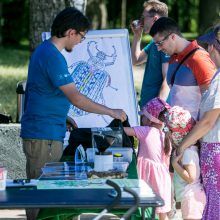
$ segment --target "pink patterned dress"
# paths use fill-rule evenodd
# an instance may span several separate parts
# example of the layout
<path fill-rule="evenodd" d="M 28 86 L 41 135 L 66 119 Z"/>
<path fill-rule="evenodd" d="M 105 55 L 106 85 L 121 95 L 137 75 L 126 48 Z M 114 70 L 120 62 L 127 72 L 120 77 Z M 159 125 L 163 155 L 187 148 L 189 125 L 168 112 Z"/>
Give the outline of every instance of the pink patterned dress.
<path fill-rule="evenodd" d="M 155 208 L 157 213 L 165 213 L 171 211 L 171 180 L 169 172 L 169 157 L 165 155 L 163 148 L 164 148 L 164 142 L 165 134 L 160 130 L 156 128 L 147 126 L 139 126 L 133 128 L 139 141 L 139 147 L 137 167 L 138 171 L 139 178 L 144 180 L 151 186 L 155 193 L 161 197 L 164 201 L 165 205 L 162 207 Z"/>

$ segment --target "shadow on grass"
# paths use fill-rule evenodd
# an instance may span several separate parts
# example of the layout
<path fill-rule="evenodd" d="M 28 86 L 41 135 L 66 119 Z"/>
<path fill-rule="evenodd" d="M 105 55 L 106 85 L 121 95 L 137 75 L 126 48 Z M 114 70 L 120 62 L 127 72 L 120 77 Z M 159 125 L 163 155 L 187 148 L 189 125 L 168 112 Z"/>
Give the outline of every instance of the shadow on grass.
<path fill-rule="evenodd" d="M 0 47 L 0 65 L 2 66 L 18 67 L 27 65 L 27 64 L 29 61 L 30 53 L 27 47 L 26 46 L 22 46 L 22 48 L 14 48 L 6 47 L 8 48 Z"/>
<path fill-rule="evenodd" d="M 0 113 L 11 115 L 12 117 L 13 122 L 17 121 L 16 120 L 17 106 L 17 96 L 16 89 L 18 81 L 22 81 L 26 79 L 26 77 L 24 76 L 15 75 L 5 76 L 0 75 L 0 92 L 1 96 L 0 103 Z"/>

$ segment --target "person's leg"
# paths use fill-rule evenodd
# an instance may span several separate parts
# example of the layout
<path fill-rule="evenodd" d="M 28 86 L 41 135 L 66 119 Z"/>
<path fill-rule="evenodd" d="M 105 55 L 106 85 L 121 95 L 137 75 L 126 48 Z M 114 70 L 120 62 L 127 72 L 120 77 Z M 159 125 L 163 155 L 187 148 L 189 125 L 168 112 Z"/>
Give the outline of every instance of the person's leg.
<path fill-rule="evenodd" d="M 25 154 L 26 158 L 26 172 L 27 178 L 32 179 L 39 178 L 42 172 L 41 169 L 45 164 L 47 162 L 55 162 L 59 161 L 62 155 L 63 148 L 62 144 L 63 143 L 58 141 L 40 140 L 35 140 L 33 139 L 29 140 L 25 139 L 24 141 L 23 139 L 23 150 Z M 38 216 L 39 209 L 26 209 L 26 212 L 27 220 L 33 220 L 37 219 L 37 214 Z"/>
<path fill-rule="evenodd" d="M 27 162 L 26 163 L 26 170 L 27 178 L 33 179 L 35 178 L 39 178 L 42 172 L 41 169 L 47 162 L 58 162 L 60 159 L 62 155 L 63 150 L 63 146 L 62 142 L 58 141 L 44 140 L 25 139 L 24 141 L 23 139 L 23 148 L 26 158 Z"/>
<path fill-rule="evenodd" d="M 167 213 L 158 213 L 159 220 L 168 220 L 169 219 L 167 215 Z"/>
<path fill-rule="evenodd" d="M 171 209 L 168 213 L 168 218 L 170 219 L 174 219 L 175 217 L 176 211 L 176 207 L 175 194 L 174 190 L 173 177 L 173 172 L 170 172 L 171 182 Z"/>

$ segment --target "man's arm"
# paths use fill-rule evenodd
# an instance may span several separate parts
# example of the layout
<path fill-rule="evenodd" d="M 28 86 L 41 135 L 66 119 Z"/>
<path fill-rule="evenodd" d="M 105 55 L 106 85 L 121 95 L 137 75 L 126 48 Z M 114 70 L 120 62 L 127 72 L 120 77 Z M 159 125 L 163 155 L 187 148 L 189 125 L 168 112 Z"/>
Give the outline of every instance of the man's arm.
<path fill-rule="evenodd" d="M 80 93 L 76 88 L 74 83 L 70 83 L 66 85 L 64 85 L 59 87 L 60 89 L 65 95 L 73 105 L 87 112 L 90 112 L 99 114 L 103 114 L 111 116 L 113 118 L 119 119 L 123 121 L 125 121 L 127 117 L 125 112 L 123 110 L 119 109 L 112 109 L 100 104 L 94 102 L 90 99 Z"/>
<path fill-rule="evenodd" d="M 167 79 L 166 78 L 169 64 L 167 63 L 162 63 L 162 68 L 163 80 L 158 96 L 165 101 L 167 100 L 169 93 L 170 89 L 167 83 Z"/>
<path fill-rule="evenodd" d="M 144 29 L 140 26 L 136 28 L 135 29 L 132 25 L 131 27 L 132 31 L 134 34 L 134 36 L 131 49 L 132 59 L 133 66 L 134 65 L 138 65 L 143 63 L 147 61 L 147 55 L 144 50 L 141 50 L 141 39 L 143 30 Z"/>
<path fill-rule="evenodd" d="M 172 162 L 173 167 L 180 177 L 184 180 L 189 184 L 195 181 L 196 177 L 196 166 L 191 164 L 189 165 L 187 165 L 181 166 L 178 161 L 173 161 L 175 162 Z"/>
<path fill-rule="evenodd" d="M 220 109 L 214 109 L 205 113 L 203 117 L 196 124 L 190 132 L 183 140 L 180 144 L 179 147 L 179 153 L 183 152 L 184 150 L 193 144 L 198 140 L 209 132 L 212 128 L 216 122 L 220 115 Z"/>

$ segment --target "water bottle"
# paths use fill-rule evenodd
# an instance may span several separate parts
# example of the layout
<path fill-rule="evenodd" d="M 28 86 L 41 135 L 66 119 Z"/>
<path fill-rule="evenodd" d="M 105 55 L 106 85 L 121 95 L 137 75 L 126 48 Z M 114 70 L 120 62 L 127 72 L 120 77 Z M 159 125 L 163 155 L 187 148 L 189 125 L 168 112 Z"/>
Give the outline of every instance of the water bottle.
<path fill-rule="evenodd" d="M 85 161 L 86 163 L 86 154 L 84 149 L 82 145 L 79 145 L 76 150 L 75 155 L 75 179 L 87 179 L 86 168 Z"/>

